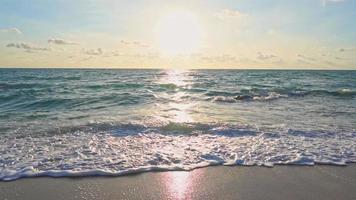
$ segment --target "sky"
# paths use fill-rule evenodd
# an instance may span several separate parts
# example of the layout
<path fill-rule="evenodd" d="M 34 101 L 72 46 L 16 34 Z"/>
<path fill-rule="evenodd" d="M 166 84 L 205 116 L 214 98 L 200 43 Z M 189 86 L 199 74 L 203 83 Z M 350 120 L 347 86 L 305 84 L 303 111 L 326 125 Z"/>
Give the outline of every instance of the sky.
<path fill-rule="evenodd" d="M 169 0 L 75 0 L 2 0 L 0 7 L 0 67 L 32 67 L 139 68 L 228 68 L 245 69 L 249 68 L 270 69 L 356 69 L 356 0 L 203 0 Z"/>

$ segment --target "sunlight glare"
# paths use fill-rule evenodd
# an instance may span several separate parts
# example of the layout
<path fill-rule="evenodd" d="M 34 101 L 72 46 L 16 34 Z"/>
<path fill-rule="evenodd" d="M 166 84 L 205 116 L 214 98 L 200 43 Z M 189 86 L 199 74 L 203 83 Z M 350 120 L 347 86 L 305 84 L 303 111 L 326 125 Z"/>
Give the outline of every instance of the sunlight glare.
<path fill-rule="evenodd" d="M 201 44 L 202 34 L 201 26 L 199 22 L 197 17 L 193 13 L 185 11 L 177 11 L 168 14 L 161 18 L 158 24 L 157 37 L 159 47 L 162 54 L 171 56 L 181 54 L 189 54 L 193 53 L 198 50 Z"/>

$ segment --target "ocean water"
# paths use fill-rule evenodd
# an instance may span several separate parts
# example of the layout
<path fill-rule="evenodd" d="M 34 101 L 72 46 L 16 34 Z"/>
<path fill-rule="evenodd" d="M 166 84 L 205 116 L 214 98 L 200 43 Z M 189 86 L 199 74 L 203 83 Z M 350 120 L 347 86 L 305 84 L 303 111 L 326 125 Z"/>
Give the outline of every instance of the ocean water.
<path fill-rule="evenodd" d="M 50 69 L 0 69 L 0 180 L 13 180 L 21 177 L 42 176 L 75 176 L 106 175 L 113 176 L 130 173 L 154 170 L 187 170 L 210 165 L 260 165 L 270 167 L 277 164 L 309 165 L 320 164 L 345 165 L 356 161 L 356 71 L 300 71 L 236 70 L 134 70 L 122 69 L 118 70 Z"/>

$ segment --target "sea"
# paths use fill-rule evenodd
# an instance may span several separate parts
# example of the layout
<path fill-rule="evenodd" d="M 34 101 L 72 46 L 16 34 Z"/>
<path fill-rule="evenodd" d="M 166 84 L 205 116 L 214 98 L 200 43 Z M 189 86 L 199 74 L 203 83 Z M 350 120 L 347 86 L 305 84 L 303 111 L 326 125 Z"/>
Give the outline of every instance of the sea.
<path fill-rule="evenodd" d="M 52 69 L 0 69 L 0 180 L 5 181 L 13 180 L 23 177 L 48 176 L 54 177 L 71 176 L 116 176 L 147 171 L 186 170 L 215 165 L 263 166 L 270 167 L 277 165 L 345 165 L 356 162 L 356 71 L 286 70 L 187 70 L 161 69 Z"/>

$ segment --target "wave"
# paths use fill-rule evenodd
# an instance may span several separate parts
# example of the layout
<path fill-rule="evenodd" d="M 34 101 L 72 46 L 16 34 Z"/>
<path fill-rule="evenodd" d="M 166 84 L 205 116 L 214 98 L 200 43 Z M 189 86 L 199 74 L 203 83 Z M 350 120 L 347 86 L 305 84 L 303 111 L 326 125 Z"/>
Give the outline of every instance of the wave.
<path fill-rule="evenodd" d="M 222 102 L 231 103 L 235 103 L 239 101 L 266 101 L 275 100 L 281 98 L 287 98 L 288 96 L 289 95 L 285 95 L 274 92 L 270 92 L 265 96 L 244 95 L 238 95 L 234 97 L 226 96 L 217 96 L 212 99 L 213 102 Z"/>
<path fill-rule="evenodd" d="M 343 160 L 339 161 L 315 161 L 306 157 L 299 157 L 288 163 L 274 163 L 270 162 L 262 163 L 247 162 L 239 159 L 227 162 L 216 156 L 207 154 L 202 156 L 207 161 L 197 164 L 193 164 L 189 166 L 175 165 L 177 166 L 154 166 L 150 165 L 133 168 L 114 171 L 109 169 L 103 169 L 99 168 L 95 169 L 77 170 L 37 170 L 34 166 L 25 167 L 19 171 L 13 170 L 5 170 L 1 172 L 0 177 L 0 181 L 13 181 L 22 178 L 47 177 L 59 178 L 60 177 L 83 177 L 104 176 L 113 177 L 136 174 L 147 172 L 154 172 L 177 171 L 190 171 L 199 168 L 222 165 L 223 166 L 259 166 L 272 167 L 277 164 L 278 165 L 304 165 L 309 166 L 318 165 L 325 165 L 344 166 L 348 163 L 355 163 L 356 161 L 349 161 L 347 162 Z"/>
<path fill-rule="evenodd" d="M 164 89 L 173 90 L 179 88 L 179 86 L 173 83 L 162 83 L 158 85 L 160 86 L 159 87 Z"/>
<path fill-rule="evenodd" d="M 228 92 L 210 92 L 205 95 L 209 96 L 215 96 L 212 98 L 208 98 L 208 100 L 212 100 L 214 102 L 221 102 L 234 103 L 240 101 L 267 101 L 274 100 L 282 98 L 305 97 L 308 96 L 332 96 L 342 98 L 352 98 L 356 97 L 356 91 L 353 91 L 349 89 L 339 89 L 341 90 L 334 91 L 322 90 L 300 91 L 292 91 L 283 93 L 283 92 L 279 93 L 274 91 L 267 92 L 263 92 L 259 94 L 246 94 L 247 89 L 246 91 L 245 89 L 245 93 L 237 93 L 238 95 L 235 95 L 236 93 Z M 213 95 L 218 95 L 216 96 Z"/>
<path fill-rule="evenodd" d="M 241 94 L 238 92 L 236 92 L 222 91 L 211 90 L 207 92 L 206 91 L 205 96 L 231 96 L 229 97 L 234 96 Z"/>
<path fill-rule="evenodd" d="M 62 130 L 62 134 L 4 134 L 0 139 L 0 180 L 7 181 L 13 180 L 23 177 L 46 176 L 60 177 L 65 176 L 117 176 L 125 174 L 159 170 L 186 170 L 213 165 L 257 165 L 270 167 L 277 164 L 294 165 L 308 165 L 321 164 L 344 165 L 350 162 L 356 162 L 356 142 L 355 133 L 343 133 L 296 130 L 263 130 L 241 125 L 214 123 L 210 124 L 188 123 L 171 123 L 162 124 L 119 124 L 115 125 L 109 124 L 90 124 L 85 127 L 70 127 Z"/>
<path fill-rule="evenodd" d="M 144 84 L 133 83 L 117 82 L 110 82 L 106 83 L 107 82 L 100 84 L 92 84 L 84 85 L 83 88 L 93 89 L 94 90 L 111 89 L 130 89 L 143 88 L 144 86 Z"/>
<path fill-rule="evenodd" d="M 116 106 L 134 105 L 139 104 L 156 99 L 157 95 L 150 93 L 140 93 L 132 94 L 127 92 L 123 92 L 117 93 L 118 92 L 107 93 L 99 95 L 90 93 L 86 93 L 79 97 L 77 96 L 66 95 L 50 96 L 46 93 L 45 96 L 37 95 L 34 93 L 22 92 L 0 96 L 0 109 L 3 109 L 3 112 L 10 111 L 17 111 L 15 112 L 24 111 L 50 111 L 57 110 L 76 111 L 95 110 L 100 109 L 118 107 Z"/>
<path fill-rule="evenodd" d="M 356 91 L 351 91 L 353 90 L 349 89 L 343 88 L 345 89 L 335 90 L 337 91 L 320 90 L 316 90 L 301 92 L 301 94 L 308 95 L 324 96 L 325 95 L 329 96 L 344 97 L 355 97 L 356 95 Z"/>
<path fill-rule="evenodd" d="M 259 96 L 253 97 L 253 100 L 265 101 L 277 99 L 282 98 L 287 98 L 288 96 L 289 95 L 285 95 L 274 92 L 269 93 L 267 96 Z"/>
<path fill-rule="evenodd" d="M 232 97 L 221 96 L 217 96 L 213 98 L 212 101 L 215 102 L 219 102 L 232 103 L 236 103 L 237 101 L 238 100 Z M 210 97 L 209 101 L 211 99 Z"/>
<path fill-rule="evenodd" d="M 49 87 L 52 85 L 45 83 L 40 83 L 34 82 L 32 83 L 0 83 L 0 90 L 4 90 L 19 89 L 24 89 L 41 88 Z"/>

